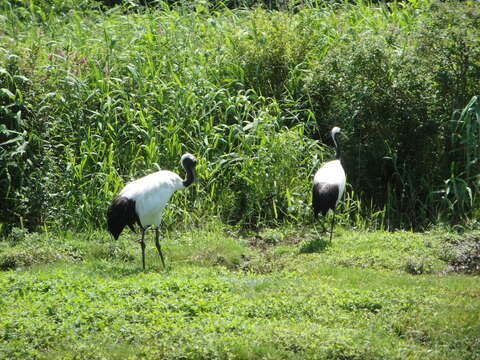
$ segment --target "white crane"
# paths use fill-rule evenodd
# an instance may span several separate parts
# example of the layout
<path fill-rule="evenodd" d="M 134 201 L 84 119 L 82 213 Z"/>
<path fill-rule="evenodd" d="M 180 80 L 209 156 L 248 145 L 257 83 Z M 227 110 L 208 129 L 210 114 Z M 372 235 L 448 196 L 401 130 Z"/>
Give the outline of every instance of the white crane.
<path fill-rule="evenodd" d="M 115 239 L 118 239 L 125 226 L 129 226 L 134 232 L 134 224 L 137 223 L 142 230 L 142 236 L 140 242 L 142 254 L 142 261 L 143 269 L 145 269 L 145 244 L 144 239 L 146 229 L 150 226 L 155 226 L 155 244 L 164 268 L 165 264 L 159 241 L 159 228 L 162 218 L 162 213 L 167 203 L 175 191 L 186 188 L 194 182 L 195 178 L 195 168 L 197 161 L 193 155 L 187 153 L 182 156 L 180 161 L 187 175 L 185 180 L 181 179 L 176 173 L 166 170 L 162 170 L 145 176 L 129 183 L 124 187 L 120 193 L 112 202 L 108 210 L 107 215 L 108 229 Z"/>
<path fill-rule="evenodd" d="M 320 211 L 324 217 L 330 209 L 333 211 L 333 215 L 330 236 L 330 243 L 332 240 L 333 231 L 335 220 L 335 213 L 336 205 L 343 195 L 345 188 L 346 180 L 346 176 L 340 160 L 340 146 L 338 137 L 341 133 L 341 130 L 338 126 L 331 129 L 331 135 L 335 145 L 336 150 L 335 159 L 324 164 L 316 173 L 314 177 L 312 192 L 312 205 L 315 218 L 317 218 Z"/>

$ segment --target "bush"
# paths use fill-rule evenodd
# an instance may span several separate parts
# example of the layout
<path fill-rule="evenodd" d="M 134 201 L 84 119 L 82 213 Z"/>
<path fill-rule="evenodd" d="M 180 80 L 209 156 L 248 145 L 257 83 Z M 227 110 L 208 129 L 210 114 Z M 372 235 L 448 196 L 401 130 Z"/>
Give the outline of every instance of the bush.
<path fill-rule="evenodd" d="M 0 68 L 0 80 L 3 86 L 0 90 L 0 145 L 0 198 L 2 202 L 0 209 L 0 233 L 9 231 L 16 225 L 33 229 L 42 222 L 42 215 L 47 197 L 45 179 L 48 173 L 49 160 L 46 156 L 42 137 L 46 132 L 45 124 L 37 119 L 31 103 L 31 88 L 32 80 L 26 77 L 19 67 L 19 57 L 11 53 L 7 58 L 6 68 Z"/>

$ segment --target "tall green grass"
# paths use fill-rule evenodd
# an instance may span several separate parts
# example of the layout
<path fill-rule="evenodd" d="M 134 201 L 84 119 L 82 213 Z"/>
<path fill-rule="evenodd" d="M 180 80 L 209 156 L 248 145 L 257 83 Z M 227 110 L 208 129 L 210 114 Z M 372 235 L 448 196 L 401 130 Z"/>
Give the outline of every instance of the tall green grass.
<path fill-rule="evenodd" d="M 445 182 L 445 187 L 442 199 L 444 204 L 448 210 L 448 215 L 455 217 L 464 214 L 474 217 L 479 215 L 478 208 L 479 201 L 478 196 L 480 189 L 479 164 L 480 160 L 480 104 L 479 97 L 475 96 L 462 111 L 454 114 L 452 118 L 451 145 L 450 161 L 451 165 L 451 175 Z"/>
<path fill-rule="evenodd" d="M 344 224 L 371 227 L 422 227 L 441 220 L 470 224 L 479 207 L 475 191 L 478 152 L 474 141 L 478 133 L 473 116 L 452 125 L 451 114 L 479 93 L 478 33 L 473 31 L 480 18 L 478 9 L 470 2 L 454 4 L 425 1 L 402 3 L 308 3 L 275 11 L 258 8 L 231 9 L 203 2 L 174 5 L 160 2 L 150 7 L 101 7 L 98 1 L 63 2 L 59 7 L 40 1 L 9 1 L 1 4 L 0 85 L 0 144 L 2 225 L 6 231 L 13 226 L 32 228 L 55 226 L 77 228 L 103 227 L 107 204 L 127 181 L 163 167 L 181 172 L 178 160 L 183 152 L 193 152 L 199 159 L 198 184 L 187 192 L 176 195 L 165 215 L 166 227 L 175 222 L 196 223 L 210 216 L 247 227 L 269 224 L 311 222 L 310 187 L 314 171 L 332 156 L 329 129 L 334 125 L 343 126 L 350 139 L 344 143 L 344 163 L 350 183 L 340 219 Z M 441 207 L 434 198 L 447 184 Z M 459 188 L 451 178 L 466 180 L 466 186 Z M 462 13 L 462 22 L 449 22 Z M 478 116 L 478 107 L 467 113 Z"/>

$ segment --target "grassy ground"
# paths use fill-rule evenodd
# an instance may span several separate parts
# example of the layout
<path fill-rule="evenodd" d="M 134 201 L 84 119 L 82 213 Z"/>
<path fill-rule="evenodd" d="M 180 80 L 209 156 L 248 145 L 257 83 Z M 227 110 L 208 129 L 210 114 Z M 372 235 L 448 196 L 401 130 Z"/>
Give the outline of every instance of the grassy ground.
<path fill-rule="evenodd" d="M 458 235 L 442 232 L 417 234 L 406 232 L 367 232 L 339 229 L 331 245 L 311 228 L 295 229 L 286 227 L 242 234 L 215 223 L 199 230 L 185 230 L 165 234 L 163 241 L 168 270 L 162 270 L 155 248 L 149 238 L 147 250 L 147 271 L 142 271 L 136 235 L 129 233 L 115 243 L 104 233 L 51 235 L 15 233 L 8 241 L 0 243 L 0 358 L 124 359 L 129 358 L 206 359 L 480 359 L 480 279 L 474 275 L 459 274 L 456 270 L 475 270 L 474 248 L 480 236 L 476 233 Z M 467 268 L 459 266 L 461 258 Z"/>

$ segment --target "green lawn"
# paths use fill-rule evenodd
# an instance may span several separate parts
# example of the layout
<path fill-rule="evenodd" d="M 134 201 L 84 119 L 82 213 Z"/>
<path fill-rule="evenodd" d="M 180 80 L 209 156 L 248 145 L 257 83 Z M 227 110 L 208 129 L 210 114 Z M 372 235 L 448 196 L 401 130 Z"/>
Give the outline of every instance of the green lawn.
<path fill-rule="evenodd" d="M 125 235 L 116 243 L 103 233 L 51 235 L 47 234 L 20 235 L 0 244 L 0 358 L 123 359 L 130 358 L 191 359 L 480 359 L 480 280 L 478 276 L 457 274 L 449 264 L 458 255 L 450 245 L 460 241 L 476 241 L 478 234 L 455 235 L 439 232 L 419 234 L 409 233 L 361 232 L 339 229 L 331 246 L 311 228 L 297 229 L 286 228 L 243 234 L 213 224 L 205 229 L 167 233 L 163 241 L 168 270 L 163 270 L 150 238 L 147 247 L 147 271 L 141 270 L 140 249 L 133 234 Z"/>

